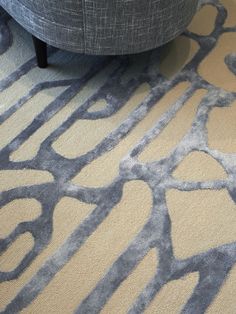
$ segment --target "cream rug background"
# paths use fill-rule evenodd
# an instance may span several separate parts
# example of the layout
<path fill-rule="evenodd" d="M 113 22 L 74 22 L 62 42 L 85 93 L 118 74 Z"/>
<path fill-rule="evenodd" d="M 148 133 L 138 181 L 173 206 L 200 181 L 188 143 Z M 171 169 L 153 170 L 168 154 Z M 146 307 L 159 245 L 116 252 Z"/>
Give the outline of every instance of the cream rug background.
<path fill-rule="evenodd" d="M 89 57 L 51 49 L 48 70 L 37 69 L 30 35 L 0 10 L 0 188 L 0 307 L 1 313 L 90 313 L 116 314 L 127 313 L 174 314 L 181 313 L 236 314 L 236 75 L 236 0 L 209 0 L 200 2 L 200 9 L 186 33 L 161 49 L 130 57 Z"/>

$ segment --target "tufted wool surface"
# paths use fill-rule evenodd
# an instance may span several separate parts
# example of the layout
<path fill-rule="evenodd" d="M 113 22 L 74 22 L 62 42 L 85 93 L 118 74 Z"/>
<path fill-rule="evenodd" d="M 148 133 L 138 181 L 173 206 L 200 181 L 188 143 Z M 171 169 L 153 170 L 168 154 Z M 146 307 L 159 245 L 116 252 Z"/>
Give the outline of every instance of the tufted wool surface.
<path fill-rule="evenodd" d="M 30 35 L 1 10 L 0 17 L 0 231 L 0 313 L 67 314 L 71 313 L 134 314 L 142 313 L 157 314 L 199 314 L 236 314 L 236 77 L 236 0 L 205 0 L 200 3 L 200 10 L 185 33 L 163 48 L 130 57 L 91 57 L 50 49 L 49 67 L 44 70 L 37 68 Z"/>

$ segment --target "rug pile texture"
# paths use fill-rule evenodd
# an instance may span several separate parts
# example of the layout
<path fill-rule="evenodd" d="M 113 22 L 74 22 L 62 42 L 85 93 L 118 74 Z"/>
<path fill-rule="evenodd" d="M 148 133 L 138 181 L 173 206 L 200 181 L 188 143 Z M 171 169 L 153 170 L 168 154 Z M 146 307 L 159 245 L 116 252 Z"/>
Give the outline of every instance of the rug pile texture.
<path fill-rule="evenodd" d="M 0 313 L 70 314 L 120 314 L 124 313 L 181 314 L 236 314 L 236 0 L 204 0 L 199 3 L 199 11 L 184 34 L 162 48 L 132 56 L 102 57 L 80 55 L 49 48 L 49 68 L 42 70 L 37 67 L 30 35 L 1 9 L 0 14 L 0 245 Z"/>

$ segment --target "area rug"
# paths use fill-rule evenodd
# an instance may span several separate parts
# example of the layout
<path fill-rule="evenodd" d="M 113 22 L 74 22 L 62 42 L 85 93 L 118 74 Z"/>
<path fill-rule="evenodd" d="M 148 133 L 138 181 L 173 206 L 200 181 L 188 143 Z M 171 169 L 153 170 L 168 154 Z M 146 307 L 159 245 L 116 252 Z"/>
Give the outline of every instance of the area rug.
<path fill-rule="evenodd" d="M 138 55 L 110 57 L 84 56 L 49 48 L 49 68 L 42 70 L 37 67 L 30 35 L 1 10 L 0 15 L 0 191 L 0 313 L 37 313 L 44 314 L 91 313 L 114 314 L 128 313 L 173 314 L 181 313 L 236 314 L 236 50 L 236 0 L 209 0 L 199 2 L 199 11 L 185 33 L 164 47 Z"/>

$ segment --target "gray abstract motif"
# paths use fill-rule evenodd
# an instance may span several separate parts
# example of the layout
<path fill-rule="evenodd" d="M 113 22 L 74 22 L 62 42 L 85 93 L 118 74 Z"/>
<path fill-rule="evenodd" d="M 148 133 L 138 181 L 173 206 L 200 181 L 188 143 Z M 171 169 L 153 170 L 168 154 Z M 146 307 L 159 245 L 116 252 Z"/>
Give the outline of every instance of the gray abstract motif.
<path fill-rule="evenodd" d="M 232 53 L 230 54 L 225 57 L 225 62 L 232 73 L 236 75 L 236 53 Z"/>
<path fill-rule="evenodd" d="M 9 17 L 0 7 L 0 55 L 4 53 L 11 45 L 12 41 L 12 35 L 10 30 L 7 24 L 8 19 L 9 21 Z"/>
<path fill-rule="evenodd" d="M 34 198 L 42 204 L 42 214 L 36 221 L 20 223 L 8 237 L 0 241 L 0 253 L 4 252 L 19 235 L 29 231 L 33 236 L 35 243 L 33 248 L 12 272 L 0 272 L 0 281 L 8 281 L 18 278 L 47 245 L 52 237 L 53 212 L 56 205 L 63 196 L 73 197 L 83 202 L 95 204 L 94 210 L 75 230 L 66 241 L 19 292 L 2 313 L 17 313 L 30 304 L 49 283 L 60 270 L 73 256 L 109 214 L 117 203 L 121 200 L 124 183 L 134 180 L 144 180 L 152 190 L 153 198 L 152 212 L 147 222 L 138 234 L 85 299 L 78 306 L 76 313 L 81 314 L 99 313 L 112 295 L 151 249 L 156 248 L 159 256 L 159 263 L 157 272 L 130 308 L 129 313 L 138 314 L 145 310 L 163 286 L 172 281 L 194 272 L 199 272 L 199 280 L 191 296 L 183 308 L 181 313 L 204 313 L 212 302 L 225 280 L 229 272 L 236 263 L 236 242 L 229 243 L 183 260 L 179 260 L 174 256 L 171 235 L 171 221 L 166 202 L 166 191 L 173 188 L 183 191 L 190 191 L 208 189 L 214 190 L 227 189 L 232 199 L 236 204 L 236 155 L 223 153 L 209 148 L 208 143 L 206 125 L 210 113 L 215 106 L 228 107 L 236 100 L 236 92 L 227 92 L 205 81 L 197 72 L 198 66 L 215 47 L 219 37 L 226 32 L 236 32 L 236 28 L 225 28 L 226 10 L 218 0 L 201 1 L 200 6 L 207 4 L 214 6 L 218 11 L 215 27 L 209 36 L 199 36 L 188 31 L 184 34 L 198 43 L 200 48 L 192 60 L 170 80 L 163 77 L 158 70 L 160 49 L 143 54 L 143 68 L 126 82 L 122 82 L 122 76 L 131 65 L 128 57 L 108 58 L 91 58 L 91 67 L 82 77 L 75 79 L 41 83 L 33 87 L 31 91 L 0 116 L 1 123 L 7 119 L 30 99 L 42 90 L 58 86 L 66 86 L 65 90 L 56 98 L 16 137 L 0 153 L 0 169 L 29 169 L 46 170 L 53 174 L 55 180 L 51 183 L 17 188 L 0 193 L 0 205 L 3 206 L 14 200 L 21 198 Z M 179 83 L 189 81 L 191 85 L 179 99 L 145 135 L 135 147 L 130 147 L 130 153 L 121 161 L 119 174 L 110 185 L 99 188 L 86 188 L 72 184 L 70 180 L 86 166 L 116 146 L 148 113 L 155 104 L 169 91 Z M 129 116 L 119 127 L 101 141 L 94 149 L 83 155 L 73 159 L 68 159 L 56 153 L 51 146 L 77 119 L 99 119 L 112 116 L 124 105 L 138 87 L 145 82 L 150 85 L 151 90 L 148 96 Z M 22 144 L 75 96 L 89 80 L 102 70 L 108 63 L 116 63 L 116 67 L 103 86 L 88 99 L 64 122 L 43 141 L 37 154 L 32 160 L 17 162 L 10 161 L 10 154 L 19 148 Z M 163 130 L 195 92 L 203 87 L 208 92 L 200 103 L 192 127 L 176 147 L 166 158 L 145 164 L 138 161 L 138 156 Z M 172 173 L 186 156 L 193 151 L 202 151 L 214 158 L 227 171 L 228 179 L 202 182 L 181 182 L 172 177 Z M 4 91 L 23 75 L 36 66 L 33 58 L 0 82 L 0 90 Z M 102 111 L 92 112 L 88 110 L 96 101 L 103 98 L 109 105 Z M 225 61 L 231 71 L 235 74 L 235 54 L 228 55 Z M 9 47 L 8 30 L 2 30 L 5 37 L 1 42 L 3 49 Z M 0 26 L 7 27 L 4 21 Z"/>

